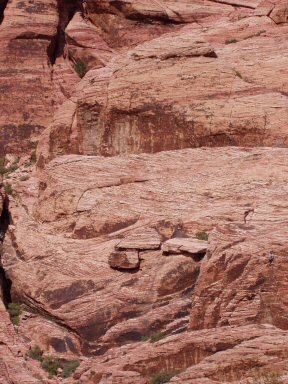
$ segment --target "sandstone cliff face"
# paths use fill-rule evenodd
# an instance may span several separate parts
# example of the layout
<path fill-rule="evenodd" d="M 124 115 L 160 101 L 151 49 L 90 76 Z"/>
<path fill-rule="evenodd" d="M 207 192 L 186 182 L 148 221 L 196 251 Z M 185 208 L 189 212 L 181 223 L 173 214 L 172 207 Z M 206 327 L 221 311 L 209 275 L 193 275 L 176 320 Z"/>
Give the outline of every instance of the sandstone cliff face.
<path fill-rule="evenodd" d="M 170 381 L 171 383 L 204 384 L 227 383 L 244 383 L 248 380 L 242 380 L 245 374 L 251 372 L 253 368 L 267 365 L 271 371 L 274 364 L 279 367 L 286 364 L 285 352 L 287 347 L 285 338 L 279 343 L 274 344 L 275 338 L 287 337 L 284 332 L 267 326 L 244 326 L 236 329 L 223 327 L 216 332 L 202 331 L 191 334 L 184 333 L 159 342 L 154 346 L 149 343 L 138 345 L 134 345 L 132 350 L 129 346 L 116 350 L 110 350 L 110 356 L 111 362 L 97 357 L 93 362 L 90 360 L 83 364 L 83 374 L 80 378 L 80 383 L 106 383 L 110 382 L 117 383 L 148 383 L 141 378 L 150 371 L 173 370 L 184 371 Z M 275 360 L 266 352 L 273 349 L 274 354 L 283 354 L 281 359 Z M 186 365 L 192 366 L 186 370 Z M 102 376 L 104 380 L 98 378 Z"/>
<path fill-rule="evenodd" d="M 114 50 L 118 47 L 118 54 L 103 68 L 89 72 L 70 101 L 59 110 L 50 128 L 49 137 L 42 149 L 44 157 L 49 158 L 65 153 L 98 154 L 108 156 L 127 153 L 156 152 L 164 150 L 204 146 L 242 145 L 255 146 L 263 145 L 274 146 L 287 146 L 287 141 L 284 122 L 287 117 L 287 84 L 284 76 L 287 66 L 287 51 L 286 3 L 244 2 L 219 3 L 198 1 L 192 6 L 187 2 L 116 2 L 100 2 L 87 2 L 87 14 L 100 30 L 100 34 Z M 129 23 L 136 23 L 147 32 L 142 33 L 133 27 L 133 40 L 129 36 Z M 146 16 L 152 22 L 146 26 L 140 23 Z M 128 35 L 122 33 L 122 22 Z M 120 32 L 122 45 L 119 50 L 120 38 Z"/>
<path fill-rule="evenodd" d="M 13 225 L 5 241 L 3 263 L 7 276 L 12 282 L 12 297 L 43 316 L 48 314 L 53 321 L 67 329 L 68 335 L 53 329 L 41 327 L 42 340 L 36 339 L 47 352 L 67 354 L 101 355 L 80 366 L 77 374 L 81 382 L 102 383 L 110 376 L 113 383 L 147 383 L 154 372 L 173 369 L 183 372 L 184 382 L 200 379 L 198 367 L 184 371 L 198 362 L 201 370 L 205 368 L 205 377 L 212 377 L 217 382 L 236 380 L 249 375 L 255 367 L 269 366 L 270 342 L 279 351 L 283 348 L 279 343 L 287 328 L 286 278 L 286 209 L 287 169 L 285 149 L 249 149 L 224 148 L 171 151 L 158 154 L 106 159 L 101 157 L 71 156 L 58 157 L 47 166 L 40 179 L 40 197 L 33 219 L 31 207 L 26 212 L 21 205 L 29 207 L 30 192 L 21 193 L 21 203 L 11 202 Z M 133 269 L 109 266 L 109 258 L 117 248 L 119 252 L 132 250 L 138 254 L 140 264 Z M 187 247 L 187 239 L 195 237 L 200 230 L 209 233 L 208 252 L 197 254 Z M 217 374 L 214 368 L 218 358 L 212 364 L 206 357 L 226 349 L 235 355 L 235 366 L 227 364 Z M 175 253 L 171 248 L 159 248 L 171 236 L 180 222 L 181 226 L 178 242 L 183 242 L 183 250 Z M 162 346 L 167 352 L 163 361 L 161 347 L 142 341 L 159 333 L 168 338 Z M 245 342 L 256 333 L 259 340 L 250 347 L 238 340 L 223 347 L 224 339 L 230 340 L 230 330 Z M 258 328 L 256 324 L 269 324 L 277 327 L 271 334 L 262 358 L 262 335 L 275 328 Z M 246 348 L 255 348 L 255 356 L 245 359 L 246 372 L 238 368 Z M 33 322 L 19 328 L 19 332 L 29 336 L 32 344 L 36 342 L 35 336 L 27 331 Z M 280 352 L 275 352 L 277 359 L 276 370 L 283 371 L 284 364 L 280 357 Z M 112 359 L 111 346 L 122 363 L 103 363 Z M 195 330 L 206 330 L 199 334 L 199 348 L 194 345 Z M 267 255 L 271 250 L 276 258 L 271 266 L 268 261 Z M 55 338 L 63 341 L 65 353 L 55 343 Z M 221 340 L 220 347 L 215 346 L 215 333 Z M 212 336 L 205 348 L 202 340 Z M 68 336 L 72 341 L 73 349 L 65 341 Z M 21 189 L 21 184 L 15 180 L 15 188 Z M 33 191 L 32 177 L 29 189 Z"/>
<path fill-rule="evenodd" d="M 9 196 L 9 213 L 3 190 L 0 199 L 0 214 L 9 215 L 10 226 L 1 231 L 0 298 L 0 383 L 154 384 L 162 380 L 184 384 L 268 384 L 271 377 L 278 383 L 288 383 L 287 360 L 287 184 L 287 63 L 288 4 L 286 0 L 180 0 L 142 1 L 134 0 L 40 1 L 0 0 L 1 81 L 0 154 L 12 153 L 1 167 L 4 187 Z M 43 359 L 54 356 L 59 366 L 51 376 L 28 353 L 39 345 Z M 22 305 L 17 321 L 13 326 L 10 302 Z M 77 363 L 67 379 L 64 367 L 71 362 Z M 34 150 L 38 142 L 36 167 Z"/>
<path fill-rule="evenodd" d="M 85 1 L 52 0 L 44 3 L 38 0 L 26 5 L 19 0 L 1 2 L 1 63 L 3 70 L 1 108 L 1 152 L 23 152 L 35 147 L 41 132 L 51 123 L 49 142 L 42 147 L 46 157 L 53 157 L 58 154 L 73 153 L 113 155 L 123 153 L 152 152 L 205 145 L 286 145 L 286 136 L 282 129 L 287 113 L 285 71 L 287 66 L 285 30 L 287 19 L 287 1 L 196 1 L 191 5 L 189 1 L 138 1 Z M 83 76 L 88 69 L 93 69 L 74 94 L 74 85 L 79 81 L 77 70 Z M 65 103 L 52 123 L 53 112 L 73 93 L 68 112 Z M 165 131 L 165 141 L 158 139 Z M 274 75 L 283 72 L 283 77 Z"/>
<path fill-rule="evenodd" d="M 33 384 L 40 382 L 33 375 L 33 368 L 27 369 L 23 358 L 26 351 L 23 343 L 16 333 L 3 304 L 0 301 L 0 383 L 6 384 L 10 382 L 17 383 Z"/>
<path fill-rule="evenodd" d="M 35 148 L 40 134 L 47 126 L 51 120 L 51 116 L 59 105 L 71 94 L 74 84 L 78 81 L 78 77 L 68 62 L 63 60 L 63 34 L 62 29 L 66 27 L 70 17 L 76 10 L 76 0 L 72 5 L 67 1 L 56 0 L 23 2 L 19 0 L 3 1 L 0 9 L 2 22 L 0 26 L 1 48 L 1 89 L 0 104 L 1 108 L 0 129 L 0 153 L 21 153 Z"/>

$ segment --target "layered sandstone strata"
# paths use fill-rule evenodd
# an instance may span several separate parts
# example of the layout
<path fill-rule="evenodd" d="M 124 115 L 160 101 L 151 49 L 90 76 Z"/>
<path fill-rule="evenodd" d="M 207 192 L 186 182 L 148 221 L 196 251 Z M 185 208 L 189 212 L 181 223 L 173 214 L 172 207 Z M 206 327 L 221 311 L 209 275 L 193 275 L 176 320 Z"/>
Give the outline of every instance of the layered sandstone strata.
<path fill-rule="evenodd" d="M 285 293 L 287 289 L 285 276 L 286 266 L 285 256 L 287 219 L 286 215 L 287 169 L 285 149 L 239 149 L 233 148 L 205 149 L 164 152 L 153 155 L 136 155 L 112 158 L 77 156 L 66 156 L 53 160 L 41 174 L 39 203 L 34 214 L 30 203 L 31 193 L 21 193 L 21 203 L 11 202 L 13 225 L 10 229 L 11 244 L 7 236 L 3 263 L 7 276 L 13 281 L 12 290 L 13 300 L 22 302 L 40 314 L 48 316 L 74 334 L 83 354 L 101 354 L 113 347 L 138 342 L 159 333 L 167 336 L 201 329 L 242 326 L 249 324 L 271 324 L 283 330 L 287 330 Z M 139 253 L 140 267 L 132 271 L 109 267 L 112 252 L 130 252 L 133 248 Z M 179 221 L 185 234 L 181 244 L 188 243 L 181 254 L 163 253 L 159 246 L 175 233 L 168 228 L 178 226 Z M 205 231 L 209 236 L 207 252 L 197 259 L 188 252 L 199 231 Z M 275 256 L 274 263 L 270 266 L 266 255 L 271 251 Z M 14 186 L 19 189 L 22 183 L 14 179 Z M 33 192 L 33 177 L 28 188 Z M 50 337 L 47 333 L 46 342 L 49 347 Z M 21 205 L 29 207 L 26 212 Z"/>
<path fill-rule="evenodd" d="M 114 45 L 110 40 L 115 36 L 115 44 L 119 43 L 113 31 L 100 26 L 94 16 L 121 19 L 132 22 L 148 16 L 153 21 L 146 27 L 149 31 L 156 21 L 163 24 L 165 16 L 170 23 L 178 21 L 173 30 L 168 30 L 152 37 L 145 36 L 145 42 L 138 41 L 121 49 L 104 68 L 91 70 L 82 81 L 73 97 L 57 113 L 51 126 L 43 139 L 41 150 L 43 160 L 67 153 L 109 156 L 128 153 L 155 152 L 189 147 L 235 145 L 256 146 L 287 146 L 285 122 L 287 118 L 287 83 L 285 79 L 287 64 L 287 27 L 284 15 L 277 25 L 273 14 L 283 15 L 287 10 L 287 3 L 243 2 L 205 3 L 201 5 L 201 22 L 193 22 L 185 12 L 189 10 L 196 21 L 197 10 L 186 2 L 157 3 L 119 2 L 117 6 L 108 1 L 88 4 L 88 16 L 98 25 L 99 33 L 114 50 Z M 133 37 L 143 36 L 133 29 Z"/>
<path fill-rule="evenodd" d="M 51 117 L 61 103 L 70 96 L 74 86 L 79 78 L 68 61 L 64 59 L 64 51 L 63 30 L 69 21 L 70 14 L 76 11 L 78 1 L 71 2 L 59 0 L 35 0 L 28 2 L 17 0 L 1 1 L 0 14 L 1 18 L 0 31 L 1 42 L 0 51 L 1 74 L 0 85 L 1 89 L 0 98 L 1 115 L 0 120 L 0 154 L 7 153 L 16 153 L 20 154 L 35 149 L 41 132 L 50 124 Z"/>
<path fill-rule="evenodd" d="M 44 1 L 0 1 L 2 86 L 0 128 L 0 152 L 26 152 L 34 148 L 41 132 L 45 130 L 37 148 L 37 173 L 30 156 L 19 158 L 18 169 L 5 174 L 5 184 L 11 194 L 9 207 L 11 220 L 1 252 L 0 297 L 0 383 L 14 382 L 55 384 L 62 382 L 61 371 L 53 379 L 26 354 L 36 344 L 45 356 L 52 355 L 64 361 L 77 361 L 81 366 L 64 382 L 84 384 L 150 384 L 152 378 L 161 373 L 171 375 L 171 383 L 187 384 L 254 383 L 258 374 L 264 379 L 271 375 L 282 383 L 287 383 L 287 206 L 287 80 L 287 0 L 210 0 L 146 1 L 130 0 Z M 18 325 L 12 325 L 6 309 L 10 301 L 22 305 Z"/>
<path fill-rule="evenodd" d="M 1 29 L 2 97 L 0 101 L 1 111 L 1 152 L 22 152 L 35 148 L 41 132 L 51 124 L 41 149 L 45 157 L 51 158 L 58 154 L 73 153 L 112 155 L 122 153 L 152 152 L 205 145 L 265 145 L 286 146 L 287 139 L 282 127 L 287 116 L 285 70 L 287 66 L 286 48 L 287 1 L 195 1 L 192 6 L 189 1 L 93 1 L 82 1 L 51 0 L 47 3 L 36 0 L 26 5 L 18 0 L 1 3 Z M 74 86 L 89 69 L 89 73 L 75 94 Z M 68 100 L 73 92 L 73 98 L 63 106 L 53 120 L 53 115 L 63 101 Z M 165 140 L 158 139 L 165 133 Z"/>

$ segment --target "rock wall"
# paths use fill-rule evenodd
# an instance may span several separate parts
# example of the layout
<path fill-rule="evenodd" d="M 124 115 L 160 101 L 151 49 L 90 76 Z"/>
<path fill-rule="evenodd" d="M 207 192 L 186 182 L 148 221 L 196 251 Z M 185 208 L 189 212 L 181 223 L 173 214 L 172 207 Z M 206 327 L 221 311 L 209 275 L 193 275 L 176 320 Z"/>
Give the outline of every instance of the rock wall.
<path fill-rule="evenodd" d="M 35 219 L 22 208 L 12 203 L 11 207 L 15 228 L 11 228 L 12 249 L 8 244 L 3 263 L 9 278 L 13 281 L 12 296 L 43 313 L 48 313 L 59 323 L 73 330 L 83 340 L 83 353 L 100 351 L 110 346 L 137 340 L 161 330 L 165 332 L 178 327 L 178 315 L 183 322 L 182 326 L 197 329 L 221 326 L 238 326 L 253 323 L 269 323 L 283 329 L 287 328 L 286 318 L 287 302 L 280 300 L 287 288 L 282 274 L 286 269 L 286 218 L 285 214 L 286 176 L 285 149 L 265 149 L 243 150 L 223 148 L 174 151 L 157 154 L 106 159 L 101 157 L 71 156 L 61 157 L 49 163 L 41 178 L 41 190 Z M 182 236 L 193 238 L 200 231 L 210 232 L 208 250 L 205 258 L 193 258 L 188 248 L 170 256 L 160 250 L 161 243 L 173 236 L 177 223 L 182 223 Z M 109 259 L 115 248 L 121 251 L 138 251 L 140 263 L 131 272 L 109 266 Z M 275 262 L 271 267 L 266 256 L 271 250 L 275 255 Z"/>
<path fill-rule="evenodd" d="M 41 132 L 50 124 L 51 117 L 59 105 L 69 96 L 78 77 L 74 72 L 69 64 L 64 62 L 60 45 L 62 24 L 68 16 L 64 2 L 53 0 L 46 1 L 36 0 L 28 3 L 18 0 L 13 0 L 2 3 L 2 22 L 0 26 L 1 48 L 0 46 L 1 74 L 0 84 L 1 88 L 0 103 L 1 110 L 0 125 L 0 154 L 9 153 L 16 153 L 20 154 L 35 149 Z M 61 81 L 56 77 L 61 76 Z"/>
<path fill-rule="evenodd" d="M 34 149 L 43 130 L 49 126 L 38 150 L 48 159 L 64 153 L 100 154 L 107 156 L 128 153 L 155 152 L 190 147 L 232 145 L 250 145 L 287 146 L 287 138 L 282 129 L 287 113 L 285 76 L 275 76 L 276 72 L 284 74 L 287 66 L 286 41 L 287 3 L 268 1 L 195 1 L 192 6 L 186 1 L 117 1 L 81 1 L 51 0 L 47 3 L 40 0 L 34 0 L 27 5 L 19 0 L 1 2 L 0 11 L 2 20 L 0 31 L 1 39 L 2 93 L 0 104 L 2 112 L 0 121 L 1 153 L 22 153 Z M 61 104 L 70 98 L 68 112 L 66 102 L 53 119 L 53 115 Z M 88 70 L 89 72 L 75 92 L 75 86 Z"/>
<path fill-rule="evenodd" d="M 139 1 L 134 0 L 40 1 L 0 0 L 1 70 L 1 86 L 0 153 L 13 152 L 1 166 L 4 186 L 10 195 L 9 212 L 11 219 L 1 250 L 0 290 L 0 382 L 61 384 L 66 374 L 65 364 L 76 363 L 65 382 L 73 384 L 149 384 L 170 379 L 170 383 L 217 384 L 288 383 L 287 358 L 287 171 L 287 59 L 287 1 L 265 0 L 185 0 Z M 59 367 L 51 374 L 43 369 L 43 362 L 53 356 Z M 42 356 L 34 361 L 30 351 L 39 346 Z M 11 302 L 19 312 L 15 323 L 10 306 Z M 37 160 L 33 151 L 38 141 Z"/>
<path fill-rule="evenodd" d="M 81 364 L 70 383 L 101 383 L 109 377 L 116 384 L 149 383 L 152 375 L 164 370 L 180 372 L 175 382 L 210 384 L 229 382 L 240 383 L 242 378 L 253 376 L 256 367 L 285 373 L 285 351 L 283 347 L 287 330 L 286 274 L 287 226 L 286 208 L 287 178 L 286 149 L 271 149 L 203 148 L 110 158 L 74 155 L 63 156 L 53 160 L 42 170 L 40 180 L 33 173 L 24 185 L 20 180 L 24 168 L 18 169 L 12 179 L 13 187 L 22 194 L 10 206 L 13 222 L 5 239 L 2 261 L 7 277 L 12 281 L 11 298 L 35 314 L 23 313 L 18 331 L 30 345 L 40 344 L 45 352 L 66 359 L 81 359 Z M 273 253 L 274 260 L 269 264 L 268 253 Z"/>
<path fill-rule="evenodd" d="M 287 146 L 287 140 L 284 121 L 287 117 L 287 86 L 284 75 L 287 65 L 287 49 L 286 2 L 274 4 L 262 2 L 197 2 L 192 6 L 186 2 L 116 2 L 102 1 L 98 2 L 87 2 L 87 15 L 98 28 L 99 36 L 104 39 L 115 55 L 103 68 L 91 70 L 82 81 L 70 101 L 60 109 L 45 136 L 41 149 L 43 159 L 70 153 L 111 156 L 129 153 L 137 153 L 205 146 L 243 145 L 248 146 Z M 129 29 L 129 23 L 137 23 L 137 28 Z M 144 28 L 146 32 L 138 31 L 138 27 Z M 282 15 L 279 20 L 272 15 Z M 133 39 L 128 36 L 133 29 Z"/>

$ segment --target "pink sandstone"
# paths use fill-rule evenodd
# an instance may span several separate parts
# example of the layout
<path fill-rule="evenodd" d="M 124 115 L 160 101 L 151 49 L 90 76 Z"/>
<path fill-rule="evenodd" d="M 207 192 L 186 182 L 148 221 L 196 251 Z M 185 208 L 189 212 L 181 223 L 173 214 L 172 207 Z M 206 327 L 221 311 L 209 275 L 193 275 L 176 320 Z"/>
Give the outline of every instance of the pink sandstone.
<path fill-rule="evenodd" d="M 130 0 L 42 1 L 0 0 L 1 78 L 0 156 L 6 155 L 4 166 L 18 166 L 3 177 L 6 189 L 10 191 L 9 211 L 11 222 L 1 249 L 0 282 L 0 383 L 150 384 L 153 376 L 163 372 L 174 372 L 171 384 L 251 384 L 274 375 L 280 383 L 287 384 L 287 215 L 287 62 L 288 0 Z M 52 355 L 64 362 L 77 360 L 81 365 L 65 381 L 59 373 L 50 379 L 39 363 L 25 354 L 38 344 L 45 356 Z M 19 325 L 12 326 L 7 307 L 9 301 L 22 304 Z M 207 232 L 209 242 L 196 240 L 197 232 Z M 0 196 L 0 211 L 6 212 Z M 36 168 L 34 151 L 38 142 Z"/>

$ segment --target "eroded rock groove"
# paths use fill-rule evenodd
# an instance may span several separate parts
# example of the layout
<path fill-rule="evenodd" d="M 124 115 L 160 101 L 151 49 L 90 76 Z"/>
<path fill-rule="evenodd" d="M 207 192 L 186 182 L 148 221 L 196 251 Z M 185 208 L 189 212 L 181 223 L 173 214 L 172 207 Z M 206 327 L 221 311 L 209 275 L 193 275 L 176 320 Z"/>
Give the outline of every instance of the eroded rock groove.
<path fill-rule="evenodd" d="M 0 26 L 3 21 L 4 19 L 4 13 L 7 6 L 9 0 L 0 0 Z"/>
<path fill-rule="evenodd" d="M 71 1 L 67 0 L 58 0 L 57 5 L 58 12 L 59 16 L 59 21 L 57 29 L 57 33 L 48 48 L 47 52 L 50 63 L 54 65 L 58 57 L 62 56 L 64 53 L 64 49 L 66 42 L 65 34 L 65 30 L 67 26 L 72 19 L 76 12 L 81 12 L 83 15 L 83 7 L 82 0 L 75 0 Z"/>

